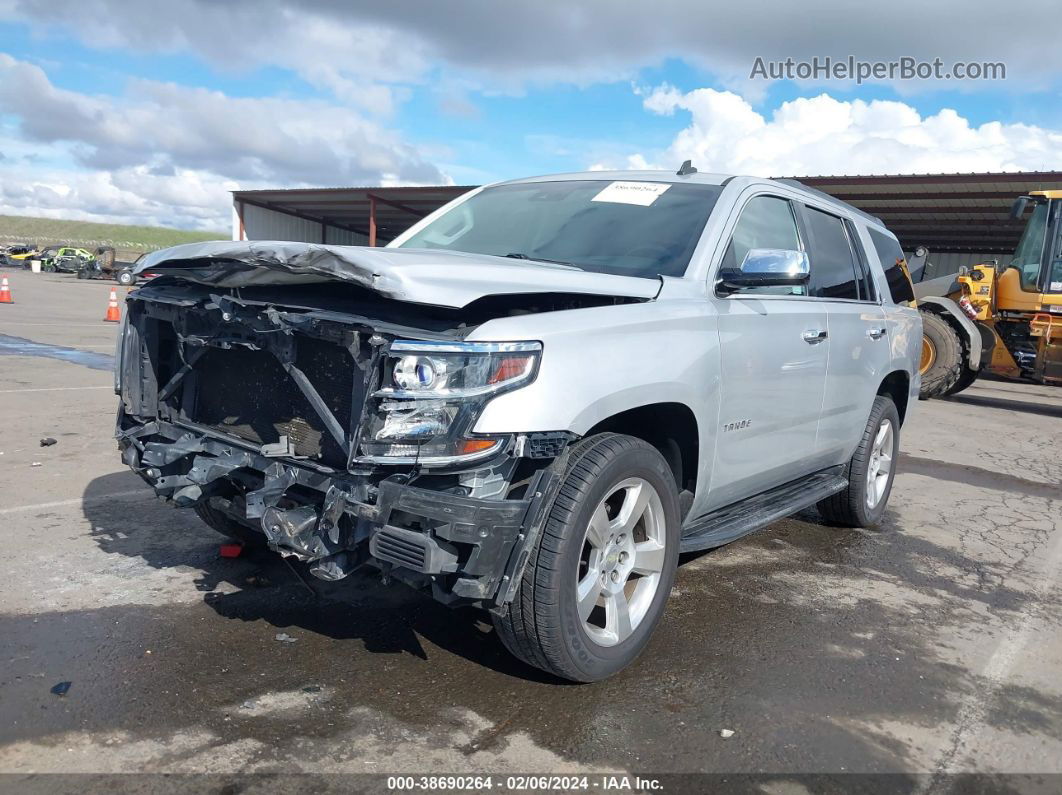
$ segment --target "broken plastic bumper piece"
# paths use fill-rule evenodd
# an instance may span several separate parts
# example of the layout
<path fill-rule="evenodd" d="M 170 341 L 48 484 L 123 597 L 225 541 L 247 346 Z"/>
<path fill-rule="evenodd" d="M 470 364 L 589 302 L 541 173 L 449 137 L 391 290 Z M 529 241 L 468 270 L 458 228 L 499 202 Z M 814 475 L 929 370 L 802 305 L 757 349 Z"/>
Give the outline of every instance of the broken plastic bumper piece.
<path fill-rule="evenodd" d="M 525 499 L 482 499 L 408 484 L 406 475 L 373 476 L 333 471 L 298 462 L 279 460 L 214 437 L 158 419 L 141 425 L 123 417 L 117 434 L 124 461 L 153 487 L 158 495 L 171 500 L 180 508 L 207 501 L 233 519 L 263 532 L 274 551 L 311 563 L 311 572 L 324 579 L 340 579 L 361 563 L 370 562 L 401 579 L 429 588 L 439 601 L 476 603 L 494 608 L 510 600 L 543 517 L 543 509 L 557 476 L 545 468 L 533 478 Z"/>

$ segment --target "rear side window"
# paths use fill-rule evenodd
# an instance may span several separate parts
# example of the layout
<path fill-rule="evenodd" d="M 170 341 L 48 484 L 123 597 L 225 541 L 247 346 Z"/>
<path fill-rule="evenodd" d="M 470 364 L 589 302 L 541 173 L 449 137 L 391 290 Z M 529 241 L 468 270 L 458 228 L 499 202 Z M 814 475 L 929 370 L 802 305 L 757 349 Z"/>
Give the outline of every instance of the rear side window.
<path fill-rule="evenodd" d="M 805 207 L 805 216 L 810 238 L 811 271 L 810 294 L 817 297 L 858 300 L 860 296 L 857 284 L 857 263 L 842 219 L 810 207 Z"/>
<path fill-rule="evenodd" d="M 894 303 L 904 303 L 914 300 L 913 286 L 906 272 L 906 264 L 903 252 L 898 242 L 893 238 L 871 228 L 867 229 L 882 266 L 890 291 L 891 297 Z"/>

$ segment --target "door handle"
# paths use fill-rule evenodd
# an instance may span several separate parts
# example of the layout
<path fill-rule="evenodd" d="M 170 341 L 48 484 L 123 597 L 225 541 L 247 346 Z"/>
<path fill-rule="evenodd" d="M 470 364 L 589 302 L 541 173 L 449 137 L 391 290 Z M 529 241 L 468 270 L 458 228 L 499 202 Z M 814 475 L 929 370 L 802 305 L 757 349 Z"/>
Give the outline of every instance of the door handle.
<path fill-rule="evenodd" d="M 885 327 L 880 327 L 876 328 L 870 328 L 866 330 L 866 336 L 874 340 L 877 340 L 881 338 L 885 335 L 886 331 Z"/>
<path fill-rule="evenodd" d="M 813 329 L 804 331 L 802 335 L 803 340 L 809 344 L 817 344 L 826 340 L 828 336 L 828 330 L 821 330 Z"/>

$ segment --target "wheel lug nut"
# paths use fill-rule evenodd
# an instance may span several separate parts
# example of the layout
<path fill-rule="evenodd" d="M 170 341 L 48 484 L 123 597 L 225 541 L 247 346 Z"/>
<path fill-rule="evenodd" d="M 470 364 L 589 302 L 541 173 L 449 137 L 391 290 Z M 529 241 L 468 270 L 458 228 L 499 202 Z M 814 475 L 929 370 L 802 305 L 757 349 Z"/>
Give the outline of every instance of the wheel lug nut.
<path fill-rule="evenodd" d="M 612 571 L 611 576 L 611 578 L 613 582 L 617 582 L 619 578 L 618 572 L 614 571 Z"/>

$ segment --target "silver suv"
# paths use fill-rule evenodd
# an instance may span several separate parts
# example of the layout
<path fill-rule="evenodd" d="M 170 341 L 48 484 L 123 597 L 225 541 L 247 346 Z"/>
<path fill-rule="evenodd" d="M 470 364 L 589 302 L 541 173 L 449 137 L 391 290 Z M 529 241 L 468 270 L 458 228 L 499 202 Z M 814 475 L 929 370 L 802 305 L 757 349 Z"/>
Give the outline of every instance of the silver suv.
<path fill-rule="evenodd" d="M 161 275 L 130 296 L 118 354 L 118 439 L 124 460 L 160 494 L 228 536 L 304 561 L 313 575 L 332 580 L 369 565 L 448 604 L 487 609 L 506 648 L 531 665 L 578 682 L 603 679 L 629 664 L 644 647 L 664 611 L 680 553 L 720 546 L 811 505 L 830 523 L 869 527 L 883 515 L 895 473 L 900 426 L 918 400 L 921 323 L 918 311 L 897 299 L 910 289 L 901 248 L 880 221 L 799 183 L 698 173 L 687 164 L 678 172 L 587 172 L 513 181 L 473 190 L 424 219 L 383 249 L 244 240 L 186 245 L 149 255 L 138 267 Z"/>

